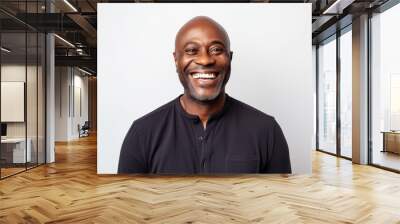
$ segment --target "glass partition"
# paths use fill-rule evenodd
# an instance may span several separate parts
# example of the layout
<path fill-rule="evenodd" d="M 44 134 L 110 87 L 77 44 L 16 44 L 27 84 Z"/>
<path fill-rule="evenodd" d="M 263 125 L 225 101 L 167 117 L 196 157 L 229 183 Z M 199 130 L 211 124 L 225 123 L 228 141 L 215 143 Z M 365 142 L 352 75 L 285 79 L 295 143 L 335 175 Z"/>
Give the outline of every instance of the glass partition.
<path fill-rule="evenodd" d="M 45 63 L 46 56 L 45 49 L 46 40 L 45 34 L 30 25 L 19 20 L 13 17 L 13 13 L 7 14 L 0 10 L 0 45 L 1 49 L 0 60 L 0 91 L 1 95 L 0 100 L 1 141 L 0 148 L 0 178 L 4 178 L 11 175 L 18 173 L 45 163 Z M 45 1 L 0 1 L 0 7 L 10 10 L 14 10 L 15 17 L 22 16 L 26 13 L 43 13 Z"/>
<path fill-rule="evenodd" d="M 26 95 L 26 79 L 27 69 L 26 60 L 27 56 L 26 39 L 26 32 L 1 33 L 1 45 L 2 49 L 1 56 L 1 107 L 0 105 L 1 115 L 2 134 L 1 141 L 1 175 L 4 177 L 26 170 L 26 162 L 31 162 L 31 151 L 26 150 L 26 109 L 25 105 Z"/>
<path fill-rule="evenodd" d="M 336 84 L 336 38 L 335 36 L 326 42 L 319 45 L 318 50 L 318 121 L 318 145 L 320 150 L 336 154 Z"/>

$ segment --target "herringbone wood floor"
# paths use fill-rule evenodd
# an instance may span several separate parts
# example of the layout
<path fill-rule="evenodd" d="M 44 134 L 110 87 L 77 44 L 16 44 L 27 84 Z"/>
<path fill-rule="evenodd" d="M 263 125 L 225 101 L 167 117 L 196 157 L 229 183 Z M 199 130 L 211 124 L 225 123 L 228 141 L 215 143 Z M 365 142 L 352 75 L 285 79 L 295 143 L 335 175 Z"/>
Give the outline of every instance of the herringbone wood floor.
<path fill-rule="evenodd" d="M 90 137 L 73 142 L 56 145 L 56 163 L 40 167 L 4 180 L 0 181 L 0 223 L 179 223 L 375 223 L 400 223 L 400 175 L 368 166 L 353 165 L 350 161 L 336 158 L 316 151 L 313 155 L 313 175 L 283 177 L 278 175 L 245 175 L 218 177 L 183 177 L 97 176 L 96 171 L 96 137 Z"/>

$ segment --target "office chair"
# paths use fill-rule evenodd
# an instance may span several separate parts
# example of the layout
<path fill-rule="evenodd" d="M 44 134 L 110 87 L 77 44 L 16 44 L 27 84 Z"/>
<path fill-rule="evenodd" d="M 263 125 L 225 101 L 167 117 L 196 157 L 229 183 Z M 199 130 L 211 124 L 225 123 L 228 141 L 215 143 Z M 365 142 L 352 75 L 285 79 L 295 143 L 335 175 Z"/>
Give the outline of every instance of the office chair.
<path fill-rule="evenodd" d="M 90 128 L 89 121 L 85 121 L 84 125 L 81 128 L 79 124 L 78 123 L 79 134 L 79 138 L 82 137 L 86 137 L 90 134 L 88 132 Z"/>

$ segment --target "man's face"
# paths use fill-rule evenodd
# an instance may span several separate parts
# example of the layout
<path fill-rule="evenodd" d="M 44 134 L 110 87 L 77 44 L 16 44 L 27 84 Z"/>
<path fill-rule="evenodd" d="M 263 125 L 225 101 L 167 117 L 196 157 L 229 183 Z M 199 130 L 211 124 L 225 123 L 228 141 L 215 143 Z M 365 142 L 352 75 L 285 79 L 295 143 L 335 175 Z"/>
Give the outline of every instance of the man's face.
<path fill-rule="evenodd" d="M 225 85 L 229 78 L 230 73 L 231 53 L 229 47 L 229 41 L 225 33 L 213 24 L 206 21 L 202 21 L 186 26 L 178 36 L 176 42 L 176 48 L 174 53 L 175 63 L 180 80 L 185 89 L 185 92 L 189 93 L 192 98 L 202 102 L 213 100 L 219 96 L 224 89 Z"/>

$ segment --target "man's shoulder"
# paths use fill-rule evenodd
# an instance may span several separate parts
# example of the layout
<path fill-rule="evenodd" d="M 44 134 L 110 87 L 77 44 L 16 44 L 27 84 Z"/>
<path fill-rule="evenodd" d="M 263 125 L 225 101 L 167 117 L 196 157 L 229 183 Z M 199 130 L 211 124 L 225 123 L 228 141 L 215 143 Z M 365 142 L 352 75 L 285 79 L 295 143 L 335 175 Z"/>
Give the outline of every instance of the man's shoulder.
<path fill-rule="evenodd" d="M 248 118 L 251 120 L 262 122 L 275 122 L 275 118 L 273 116 L 266 113 L 260 110 L 241 101 L 234 98 L 230 97 L 230 99 L 232 103 L 234 112 L 241 116 Z"/>
<path fill-rule="evenodd" d="M 232 109 L 230 115 L 230 119 L 235 120 L 234 124 L 236 124 L 238 128 L 248 130 L 250 134 L 259 133 L 268 133 L 274 130 L 279 125 L 273 116 L 266 113 L 256 108 L 236 99 L 231 98 L 232 105 Z"/>
<path fill-rule="evenodd" d="M 174 111 L 175 103 L 177 99 L 177 97 L 169 102 L 159 107 L 152 111 L 137 119 L 133 122 L 133 125 L 140 129 L 143 128 L 158 124 L 161 122 L 159 121 L 165 120 Z"/>

